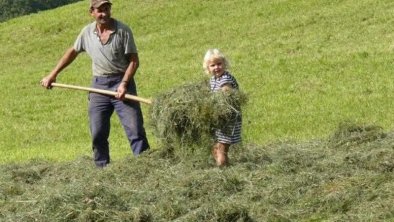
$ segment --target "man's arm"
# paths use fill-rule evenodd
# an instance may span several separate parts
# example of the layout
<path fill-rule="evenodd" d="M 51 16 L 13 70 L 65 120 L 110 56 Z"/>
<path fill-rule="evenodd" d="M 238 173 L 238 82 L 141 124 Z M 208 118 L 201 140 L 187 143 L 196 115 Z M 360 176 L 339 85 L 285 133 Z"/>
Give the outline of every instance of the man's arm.
<path fill-rule="evenodd" d="M 129 53 L 129 58 L 130 62 L 128 67 L 126 70 L 121 83 L 117 89 L 117 94 L 115 97 L 121 100 L 123 100 L 127 91 L 127 87 L 129 82 L 134 76 L 139 66 L 139 58 L 137 53 L 131 53 L 130 55 Z"/>
<path fill-rule="evenodd" d="M 72 47 L 68 49 L 67 50 L 59 61 L 57 65 L 55 67 L 50 73 L 50 74 L 43 78 L 40 82 L 42 86 L 48 89 L 50 89 L 53 82 L 56 82 L 56 78 L 61 71 L 74 61 L 74 59 L 78 56 L 78 52 Z"/>

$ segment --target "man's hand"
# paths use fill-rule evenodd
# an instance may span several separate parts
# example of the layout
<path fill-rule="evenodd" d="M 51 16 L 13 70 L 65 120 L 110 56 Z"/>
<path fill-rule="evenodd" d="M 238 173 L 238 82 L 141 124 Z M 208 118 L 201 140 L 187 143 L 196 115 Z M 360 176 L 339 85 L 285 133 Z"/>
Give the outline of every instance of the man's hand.
<path fill-rule="evenodd" d="M 47 89 L 51 89 L 52 87 L 52 85 L 50 85 L 54 82 L 56 82 L 56 78 L 52 77 L 52 75 L 49 75 L 45 77 L 40 81 L 41 86 L 46 88 Z"/>
<path fill-rule="evenodd" d="M 115 99 L 116 98 L 123 101 L 125 98 L 125 97 L 127 90 L 127 85 L 128 83 L 124 81 L 122 81 L 118 87 L 117 90 L 117 94 L 115 95 Z"/>

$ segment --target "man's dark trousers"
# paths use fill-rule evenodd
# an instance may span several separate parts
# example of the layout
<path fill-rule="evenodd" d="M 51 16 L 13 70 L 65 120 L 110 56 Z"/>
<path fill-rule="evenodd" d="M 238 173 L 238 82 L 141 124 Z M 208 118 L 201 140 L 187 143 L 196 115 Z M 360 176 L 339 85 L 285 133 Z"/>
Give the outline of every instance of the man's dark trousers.
<path fill-rule="evenodd" d="M 92 139 L 92 146 L 94 154 L 94 160 L 97 166 L 104 166 L 110 162 L 109 148 L 109 144 L 108 140 L 110 132 L 110 119 L 114 110 L 115 110 L 125 131 L 133 153 L 136 156 L 149 148 L 149 144 L 147 140 L 145 130 L 143 126 L 143 118 L 139 102 L 126 100 L 121 101 L 111 96 L 95 93 L 89 93 L 89 108 L 90 128 Z M 101 77 L 94 76 L 92 82 L 92 88 L 115 91 L 121 82 L 122 78 L 122 75 L 113 75 L 115 76 Z M 133 78 L 128 85 L 128 93 L 131 94 L 136 95 L 136 86 Z"/>

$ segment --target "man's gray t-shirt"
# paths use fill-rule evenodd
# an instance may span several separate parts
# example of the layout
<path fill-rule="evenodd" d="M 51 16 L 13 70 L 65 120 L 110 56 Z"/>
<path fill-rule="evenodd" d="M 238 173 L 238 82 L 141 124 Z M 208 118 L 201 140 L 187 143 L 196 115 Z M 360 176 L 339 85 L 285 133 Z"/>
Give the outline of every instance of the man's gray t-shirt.
<path fill-rule="evenodd" d="M 130 28 L 124 24 L 114 19 L 115 23 L 115 32 L 111 34 L 106 44 L 102 44 L 99 38 L 96 26 L 96 21 L 84 27 L 75 42 L 73 47 L 78 53 L 81 52 L 86 51 L 92 60 L 92 70 L 94 76 L 104 76 L 120 74 L 125 72 L 130 62 L 129 59 L 124 55 L 132 53 L 137 53 L 137 50 L 132 32 Z"/>

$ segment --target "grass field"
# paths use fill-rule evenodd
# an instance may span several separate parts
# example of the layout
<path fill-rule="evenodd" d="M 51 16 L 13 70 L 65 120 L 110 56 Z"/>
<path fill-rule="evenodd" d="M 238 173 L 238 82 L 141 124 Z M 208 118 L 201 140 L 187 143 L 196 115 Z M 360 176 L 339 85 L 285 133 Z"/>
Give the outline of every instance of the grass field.
<path fill-rule="evenodd" d="M 91 151 L 87 115 L 87 93 L 60 89 L 43 90 L 38 83 L 54 66 L 67 47 L 72 45 L 81 28 L 91 21 L 86 1 L 0 23 L 0 40 L 2 44 L 0 52 L 0 95 L 0 157 L 2 181 L 0 192 L 0 220 L 13 221 L 94 220 L 101 218 L 114 221 L 138 220 L 221 221 L 241 220 L 270 221 L 290 220 L 307 221 L 366 221 L 393 220 L 392 194 L 393 149 L 391 132 L 394 127 L 392 66 L 394 42 L 394 2 L 387 0 L 283 0 L 241 1 L 153 0 L 138 1 L 114 0 L 113 16 L 131 26 L 135 36 L 141 62 L 136 78 L 140 97 L 151 98 L 185 83 L 197 81 L 204 77 L 201 59 L 208 48 L 219 48 L 228 56 L 232 65 L 231 71 L 250 100 L 244 110 L 243 138 L 245 146 L 230 154 L 234 164 L 227 170 L 216 169 L 205 159 L 177 161 L 159 158 L 160 148 L 151 128 L 146 124 L 153 154 L 139 159 L 133 158 L 118 120 L 114 115 L 110 143 L 114 166 L 103 172 L 89 168 Z M 91 74 L 89 57 L 82 55 L 58 77 L 58 82 L 84 86 L 89 86 Z M 344 137 L 337 147 L 329 142 L 342 123 L 380 126 L 382 131 L 370 137 L 366 134 Z M 145 121 L 149 123 L 148 106 L 143 105 Z M 140 173 L 132 170 L 141 164 L 143 169 Z M 112 200 L 114 208 L 106 211 Z M 65 195 L 62 190 L 76 192 Z M 17 204 L 24 204 L 24 209 L 19 209 Z"/>
<path fill-rule="evenodd" d="M 393 128 L 393 115 L 389 112 L 393 99 L 392 93 L 394 86 L 391 77 L 393 34 L 389 28 L 393 21 L 391 1 L 309 1 L 211 1 L 203 3 L 199 1 L 117 1 L 113 7 L 113 16 L 131 25 L 140 51 L 141 65 L 136 77 L 140 96 L 149 98 L 188 82 L 202 78 L 202 58 L 207 48 L 218 47 L 227 54 L 232 64 L 231 70 L 250 99 L 249 105 L 244 109 L 244 142 L 261 144 L 284 139 L 302 141 L 325 137 L 335 129 L 339 123 L 349 120 L 355 122 L 377 124 L 388 130 Z M 56 160 L 72 159 L 89 152 L 89 133 L 87 128 L 86 93 L 55 89 L 47 92 L 38 86 L 39 80 L 51 70 L 63 53 L 74 41 L 81 28 L 91 20 L 87 11 L 88 2 L 81 2 L 57 9 L 12 20 L 0 24 L 2 45 L 0 66 L 2 70 L 0 80 L 4 85 L 1 89 L 0 144 L 5 153 L 0 158 L 0 162 L 19 161 L 40 157 Z M 60 75 L 58 82 L 85 86 L 89 85 L 91 72 L 89 57 L 82 55 Z M 112 138 L 114 156 L 121 157 L 129 153 L 122 131 L 115 117 Z M 155 138 L 150 134 L 150 139 L 155 146 Z"/>

